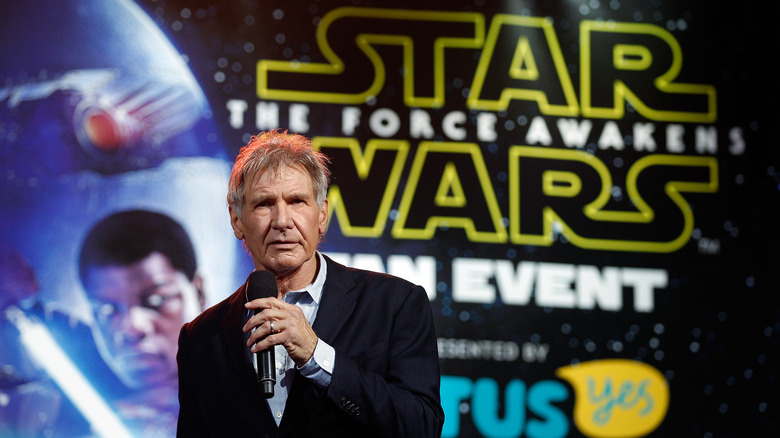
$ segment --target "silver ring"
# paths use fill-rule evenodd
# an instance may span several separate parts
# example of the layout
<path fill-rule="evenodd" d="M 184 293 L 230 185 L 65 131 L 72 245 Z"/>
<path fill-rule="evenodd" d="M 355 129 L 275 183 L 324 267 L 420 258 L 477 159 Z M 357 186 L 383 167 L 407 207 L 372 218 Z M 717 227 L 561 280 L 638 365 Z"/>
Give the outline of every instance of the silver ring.
<path fill-rule="evenodd" d="M 275 332 L 274 325 L 274 321 L 269 321 L 270 325 L 270 331 L 273 335 Z"/>

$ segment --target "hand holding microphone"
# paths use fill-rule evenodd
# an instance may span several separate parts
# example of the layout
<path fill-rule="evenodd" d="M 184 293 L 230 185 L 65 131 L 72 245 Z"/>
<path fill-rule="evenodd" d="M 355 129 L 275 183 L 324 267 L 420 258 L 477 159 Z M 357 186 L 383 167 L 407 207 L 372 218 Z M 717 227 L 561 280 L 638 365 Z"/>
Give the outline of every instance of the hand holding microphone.
<path fill-rule="evenodd" d="M 243 327 L 244 332 L 252 332 L 247 343 L 258 356 L 258 378 L 263 388 L 263 394 L 268 398 L 273 397 L 273 389 L 276 381 L 274 345 L 283 345 L 290 357 L 297 366 L 303 366 L 313 355 L 318 339 L 316 334 L 304 315 L 300 307 L 277 299 L 278 290 L 275 276 L 267 271 L 255 271 L 250 275 L 247 293 L 249 300 L 245 307 L 253 310 L 255 315 Z"/>

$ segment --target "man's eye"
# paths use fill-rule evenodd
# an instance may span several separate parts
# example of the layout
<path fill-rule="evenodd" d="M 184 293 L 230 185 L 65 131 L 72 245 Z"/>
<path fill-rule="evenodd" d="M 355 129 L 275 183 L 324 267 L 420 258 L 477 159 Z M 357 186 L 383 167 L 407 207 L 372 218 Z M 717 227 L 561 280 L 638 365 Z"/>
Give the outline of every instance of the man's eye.
<path fill-rule="evenodd" d="M 100 303 L 95 306 L 95 313 L 97 318 L 102 321 L 106 321 L 112 317 L 117 313 L 117 307 L 110 303 Z"/>
<path fill-rule="evenodd" d="M 183 299 L 181 293 L 177 293 L 157 293 L 149 295 L 144 298 L 143 305 L 145 307 L 157 311 L 163 311 L 164 307 L 177 300 Z"/>
<path fill-rule="evenodd" d="M 164 305 L 167 299 L 163 296 L 158 294 L 154 294 L 147 297 L 145 301 L 145 306 L 154 309 L 158 309 Z"/>

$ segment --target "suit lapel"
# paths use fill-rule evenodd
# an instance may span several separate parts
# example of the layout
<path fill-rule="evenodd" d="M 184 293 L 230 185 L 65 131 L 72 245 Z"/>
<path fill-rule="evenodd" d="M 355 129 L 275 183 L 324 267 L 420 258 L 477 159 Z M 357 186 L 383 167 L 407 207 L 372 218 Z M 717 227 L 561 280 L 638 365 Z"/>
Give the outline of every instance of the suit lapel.
<path fill-rule="evenodd" d="M 319 338 L 331 345 L 354 309 L 357 297 L 349 294 L 354 286 L 354 282 L 345 267 L 337 264 L 325 256 L 327 267 L 327 275 L 323 290 L 321 301 L 313 327 Z"/>

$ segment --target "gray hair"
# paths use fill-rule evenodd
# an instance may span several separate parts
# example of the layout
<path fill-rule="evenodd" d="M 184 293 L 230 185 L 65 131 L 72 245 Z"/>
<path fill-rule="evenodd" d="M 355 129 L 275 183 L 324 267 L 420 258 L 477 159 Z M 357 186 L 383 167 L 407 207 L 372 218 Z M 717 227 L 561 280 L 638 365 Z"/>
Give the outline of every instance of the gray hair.
<path fill-rule="evenodd" d="M 241 217 L 244 201 L 245 188 L 247 183 L 253 181 L 265 172 L 270 171 L 276 174 L 284 167 L 295 167 L 302 168 L 311 178 L 316 197 L 317 205 L 321 206 L 326 198 L 330 179 L 329 160 L 327 156 L 312 147 L 311 141 L 302 135 L 290 134 L 286 131 L 275 130 L 258 133 L 240 150 L 231 173 L 227 198 L 228 205 L 237 216 Z"/>

